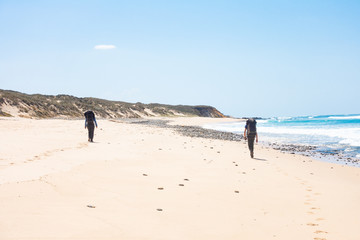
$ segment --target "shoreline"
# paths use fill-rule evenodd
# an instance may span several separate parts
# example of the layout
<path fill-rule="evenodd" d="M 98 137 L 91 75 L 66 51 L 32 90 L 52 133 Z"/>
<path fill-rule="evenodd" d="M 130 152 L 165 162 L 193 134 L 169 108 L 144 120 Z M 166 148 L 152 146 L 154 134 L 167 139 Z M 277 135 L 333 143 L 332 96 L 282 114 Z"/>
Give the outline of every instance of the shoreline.
<path fill-rule="evenodd" d="M 310 157 L 316 160 L 321 161 L 332 163 L 360 168 L 360 158 L 348 157 L 344 156 L 341 152 L 337 151 L 338 152 L 320 151 L 321 147 L 313 145 L 288 144 L 283 144 L 267 142 L 263 146 L 268 146 L 274 149 L 274 150 L 278 150 L 282 152 L 286 152 L 292 154 L 298 154 L 304 156 Z"/>
<path fill-rule="evenodd" d="M 140 124 L 157 127 L 173 129 L 185 136 L 193 137 L 208 138 L 221 140 L 234 141 L 244 141 L 242 134 L 211 129 L 201 127 L 201 125 L 190 125 L 169 124 L 173 121 L 170 119 L 151 119 L 130 119 L 123 121 L 132 124 Z M 360 159 L 357 158 L 345 157 L 339 152 L 329 152 L 319 151 L 320 147 L 312 145 L 291 144 L 271 142 L 261 142 L 260 145 L 264 147 L 271 147 L 272 149 L 291 154 L 295 154 L 309 157 L 315 160 L 343 165 L 360 168 Z"/>

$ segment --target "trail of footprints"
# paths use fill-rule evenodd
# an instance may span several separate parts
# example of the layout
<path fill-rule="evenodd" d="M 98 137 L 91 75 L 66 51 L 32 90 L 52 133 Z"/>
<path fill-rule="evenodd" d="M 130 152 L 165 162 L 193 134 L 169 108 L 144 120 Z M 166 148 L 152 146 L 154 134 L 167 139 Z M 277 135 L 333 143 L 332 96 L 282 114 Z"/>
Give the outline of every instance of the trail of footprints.
<path fill-rule="evenodd" d="M 324 221 L 325 219 L 319 215 L 320 208 L 316 206 L 316 197 L 322 194 L 318 193 L 320 192 L 315 192 L 312 187 L 307 181 L 302 179 L 298 177 L 295 177 L 296 182 L 297 181 L 303 186 L 306 193 L 305 195 L 304 204 L 308 207 L 307 214 L 313 220 L 305 224 L 309 227 L 312 228 L 316 229 L 314 231 L 315 237 L 312 239 L 317 240 L 326 240 L 325 236 L 329 232 L 324 230 L 319 229 L 321 226 L 321 221 Z"/>
<path fill-rule="evenodd" d="M 89 145 L 87 144 L 89 143 L 80 143 L 75 147 L 65 147 L 65 148 L 49 150 L 45 152 L 35 156 L 23 162 L 25 163 L 34 162 L 32 161 L 42 160 L 40 159 L 48 157 L 50 156 L 54 154 L 54 153 L 61 152 L 68 150 L 75 149 L 73 148 L 80 149 L 81 149 Z M 10 163 L 13 164 L 15 163 Z"/>
<path fill-rule="evenodd" d="M 328 232 L 320 229 L 321 221 L 326 220 L 320 216 L 319 217 L 319 212 L 320 208 L 315 206 L 316 200 L 316 196 L 321 194 L 317 192 L 314 192 L 311 185 L 306 181 L 300 178 L 296 177 L 295 179 L 303 186 L 306 192 L 304 204 L 308 207 L 307 214 L 313 220 L 305 224 L 309 227 L 315 229 L 313 233 L 315 234 L 313 240 L 327 240 L 325 237 Z M 276 168 L 277 172 L 281 174 L 286 177 L 289 177 L 289 174 L 281 169 L 279 166 L 273 165 Z M 214 160 L 209 160 L 205 158 L 203 159 L 208 165 Z M 186 149 L 189 147 L 187 142 L 183 142 L 184 149 Z M 239 167 L 239 165 L 236 161 L 232 161 L 235 168 Z M 157 188 L 160 192 L 166 189 L 162 187 Z M 182 183 L 179 183 L 178 186 L 182 187 L 186 186 Z M 155 209 L 160 212 L 165 210 L 161 208 Z M 234 190 L 235 195 L 240 193 L 238 190 Z M 247 174 L 247 172 L 243 171 L 238 174 Z M 191 181 L 184 177 L 183 181 Z M 143 176 L 149 176 L 144 173 Z M 205 144 L 204 148 L 208 148 Z M 211 150 L 214 147 L 209 147 Z M 252 170 L 256 170 L 254 167 Z"/>
<path fill-rule="evenodd" d="M 163 187 L 158 187 L 157 190 L 162 191 L 166 189 Z M 164 209 L 160 208 L 155 209 L 160 212 L 164 211 Z M 179 183 L 178 186 L 183 187 L 186 185 L 182 183 Z M 145 173 L 141 174 L 145 177 L 148 177 L 149 175 Z M 184 178 L 183 181 L 187 181 L 185 182 L 191 181 L 187 178 Z"/>
<path fill-rule="evenodd" d="M 317 240 L 326 240 L 325 236 L 328 232 L 323 230 L 319 230 L 321 221 L 324 221 L 325 219 L 321 217 L 319 217 L 319 212 L 320 208 L 315 205 L 316 201 L 316 196 L 320 195 L 320 193 L 316 192 L 314 192 L 312 187 L 307 181 L 302 179 L 298 177 L 295 177 L 295 180 L 299 182 L 304 188 L 305 193 L 306 192 L 304 201 L 304 205 L 306 205 L 308 209 L 306 213 L 313 220 L 307 223 L 306 222 L 306 226 L 313 228 L 318 228 L 314 231 L 315 237 L 312 239 Z M 289 175 L 279 167 L 275 165 L 273 165 L 279 173 L 285 175 L 283 176 L 289 177 Z"/>
<path fill-rule="evenodd" d="M 313 239 L 316 240 L 327 240 L 325 237 L 328 232 L 328 231 L 323 230 L 319 227 L 321 227 L 321 222 L 325 220 L 323 217 L 319 216 L 320 215 L 319 211 L 321 210 L 320 208 L 316 206 L 316 197 L 322 194 L 318 193 L 320 192 L 315 192 L 311 185 L 305 180 L 302 179 L 298 177 L 295 177 L 296 181 L 298 181 L 304 188 L 305 194 L 304 201 L 304 205 L 306 205 L 308 209 L 307 210 L 306 214 L 313 220 L 306 223 L 306 224 L 309 228 L 313 228 L 315 229 L 313 233 L 315 234 Z M 289 177 L 289 174 L 281 169 L 281 168 L 273 164 L 271 165 L 275 167 L 275 168 L 278 173 L 281 174 L 286 177 Z M 237 166 L 238 165 L 234 162 L 235 166 Z M 247 174 L 244 171 L 243 174 Z"/>
<path fill-rule="evenodd" d="M 188 142 L 183 142 L 183 148 L 186 149 L 190 148 L 194 148 L 195 147 L 191 145 L 190 146 Z M 213 160 L 209 160 L 206 158 L 204 158 L 203 161 L 204 161 L 208 164 L 210 164 L 214 161 Z M 166 190 L 165 189 L 164 187 L 158 187 L 157 190 L 162 191 Z M 204 145 L 205 148 L 214 149 L 215 145 L 210 147 L 206 145 Z M 179 187 L 183 187 L 186 185 L 183 183 L 179 183 L 178 185 Z M 165 210 L 161 208 L 157 208 L 156 210 L 160 212 L 162 212 Z M 187 182 L 191 181 L 187 178 L 184 178 L 183 181 Z M 150 176 L 146 173 L 141 174 L 145 177 L 146 177 Z M 218 154 L 220 154 L 220 151 L 217 151 Z M 239 193 L 239 191 L 234 191 L 237 193 Z M 160 147 L 158 150 L 162 150 Z M 210 145 L 212 142 L 213 141 L 210 141 Z M 205 143 L 203 142 L 202 142 L 203 144 Z M 191 141 L 190 142 L 191 144 Z"/>
<path fill-rule="evenodd" d="M 308 225 L 306 226 L 319 228 L 320 226 L 321 221 L 324 221 L 325 219 L 321 217 L 319 217 L 319 212 L 320 208 L 315 205 L 316 201 L 316 196 L 320 195 L 320 193 L 314 192 L 311 186 L 305 181 L 300 179 L 296 179 L 304 186 L 307 193 L 305 196 L 305 200 L 304 204 L 309 207 L 308 208 L 307 214 L 314 220 L 306 224 Z M 313 232 L 318 236 L 314 237 L 314 240 L 325 240 L 327 239 L 323 237 L 329 232 L 322 230 L 317 229 Z"/>

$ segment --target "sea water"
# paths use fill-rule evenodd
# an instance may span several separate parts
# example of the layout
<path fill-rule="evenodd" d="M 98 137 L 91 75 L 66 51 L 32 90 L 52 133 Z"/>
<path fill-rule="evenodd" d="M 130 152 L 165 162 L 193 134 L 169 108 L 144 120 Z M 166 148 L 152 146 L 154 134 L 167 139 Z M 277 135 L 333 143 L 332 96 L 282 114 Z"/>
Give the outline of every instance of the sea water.
<path fill-rule="evenodd" d="M 360 114 L 353 114 L 349 115 L 333 115 L 311 116 L 289 117 L 277 117 L 266 119 L 257 119 L 257 129 L 260 141 L 265 143 L 290 144 L 316 146 L 317 153 L 323 153 L 329 155 L 335 155 L 344 159 L 350 158 L 354 160 L 360 160 Z M 233 122 L 231 123 L 214 124 L 203 126 L 206 128 L 243 134 L 244 130 L 245 122 Z"/>

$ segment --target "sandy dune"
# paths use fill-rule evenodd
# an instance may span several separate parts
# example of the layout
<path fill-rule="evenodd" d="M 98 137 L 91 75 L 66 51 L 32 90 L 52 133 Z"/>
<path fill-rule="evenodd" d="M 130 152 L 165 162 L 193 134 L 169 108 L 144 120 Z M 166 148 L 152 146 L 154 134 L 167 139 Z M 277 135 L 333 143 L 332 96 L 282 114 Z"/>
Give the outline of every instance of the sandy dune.
<path fill-rule="evenodd" d="M 245 239 L 351 240 L 360 240 L 360 168 L 349 167 L 316 161 L 306 157 L 281 153 L 277 151 L 256 146 L 254 159 L 250 158 L 245 142 L 234 142 L 181 136 L 172 130 L 98 119 L 99 128 L 95 130 L 95 143 L 88 143 L 83 120 L 38 120 L 1 118 L 0 123 L 1 135 L 0 148 L 0 239 L 180 239 L 208 240 Z M 201 124 L 218 120 L 202 118 L 179 118 L 171 120 L 183 125 Z"/>

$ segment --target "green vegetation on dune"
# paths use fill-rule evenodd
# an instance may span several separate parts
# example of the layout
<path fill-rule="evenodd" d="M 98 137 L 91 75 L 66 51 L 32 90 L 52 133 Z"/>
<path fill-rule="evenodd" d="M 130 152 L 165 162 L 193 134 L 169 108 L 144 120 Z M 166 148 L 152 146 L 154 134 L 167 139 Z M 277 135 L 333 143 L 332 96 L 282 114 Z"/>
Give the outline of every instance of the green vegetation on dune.
<path fill-rule="evenodd" d="M 97 116 L 105 118 L 139 118 L 143 116 L 190 116 L 213 117 L 219 118 L 226 117 L 214 107 L 208 106 L 167 105 L 154 103 L 150 104 L 136 103 L 130 103 L 118 101 L 112 101 L 95 98 L 80 98 L 68 95 L 56 95 L 56 96 L 36 94 L 26 94 L 14 91 L 4 90 L 0 90 L 0 116 L 9 117 L 13 115 L 3 110 L 7 106 L 16 107 L 20 116 L 40 118 L 69 117 L 83 117 L 83 113 L 87 110 L 91 110 L 95 112 Z"/>

